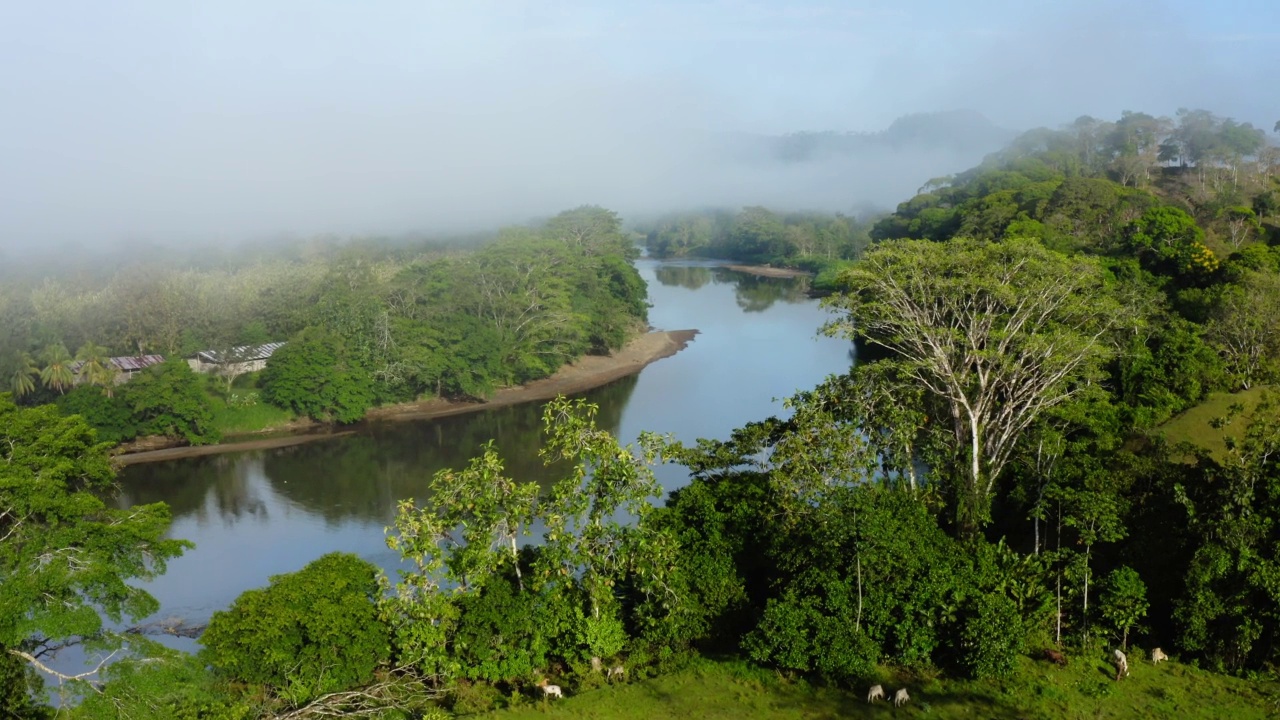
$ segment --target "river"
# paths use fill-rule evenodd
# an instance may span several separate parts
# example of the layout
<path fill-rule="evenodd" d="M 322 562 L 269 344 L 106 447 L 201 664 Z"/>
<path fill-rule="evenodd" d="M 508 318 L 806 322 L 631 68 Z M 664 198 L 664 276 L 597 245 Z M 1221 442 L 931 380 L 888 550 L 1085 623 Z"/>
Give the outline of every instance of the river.
<path fill-rule="evenodd" d="M 265 585 L 271 575 L 294 571 L 328 551 L 351 551 L 385 568 L 395 568 L 398 558 L 385 547 L 384 528 L 391 522 L 397 500 L 421 494 L 430 475 L 444 467 L 460 467 L 492 438 L 514 477 L 549 480 L 539 458 L 541 402 L 433 420 L 374 423 L 358 433 L 279 449 L 241 452 L 129 466 L 120 475 L 122 506 L 163 501 L 173 509 L 171 536 L 195 542 L 195 548 L 169 564 L 166 574 L 144 585 L 162 603 L 157 618 L 175 616 L 202 623 L 246 589 Z M 700 437 L 726 438 L 735 427 L 782 412 L 781 399 L 849 366 L 851 343 L 816 336 L 827 315 L 805 292 L 805 280 L 752 276 L 703 262 L 666 262 L 644 259 L 637 264 L 650 289 L 650 323 L 661 330 L 696 328 L 701 332 L 687 349 L 632 376 L 583 394 L 600 407 L 599 423 L 628 443 L 647 429 L 690 442 Z M 658 469 L 659 478 L 668 491 L 688 481 L 680 467 L 666 466 Z"/>

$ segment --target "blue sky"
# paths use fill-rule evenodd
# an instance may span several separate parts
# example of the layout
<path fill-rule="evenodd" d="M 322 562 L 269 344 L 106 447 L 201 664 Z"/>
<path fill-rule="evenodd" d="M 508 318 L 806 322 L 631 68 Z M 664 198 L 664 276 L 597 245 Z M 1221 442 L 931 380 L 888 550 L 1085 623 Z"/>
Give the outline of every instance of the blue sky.
<path fill-rule="evenodd" d="M 225 238 L 255 233 L 388 231 L 426 225 L 464 206 L 469 217 L 494 214 L 534 193 L 549 202 L 577 202 L 583 188 L 606 186 L 625 165 L 643 166 L 655 149 L 635 139 L 686 130 L 778 133 L 799 130 L 877 130 L 905 113 L 959 108 L 976 109 L 1014 129 L 1065 123 L 1083 113 L 1111 119 L 1127 108 L 1169 115 L 1180 106 L 1203 107 L 1271 128 L 1280 115 L 1273 86 L 1280 59 L 1280 3 L 1259 1 L 1128 0 L 1069 2 L 993 0 L 588 2 L 584 0 L 248 1 L 10 2 L 0 4 L 0 244 L 38 237 L 199 235 Z M 670 166 L 652 165 L 640 173 L 650 185 L 662 182 Z M 616 196 L 648 187 L 638 182 L 617 186 Z"/>

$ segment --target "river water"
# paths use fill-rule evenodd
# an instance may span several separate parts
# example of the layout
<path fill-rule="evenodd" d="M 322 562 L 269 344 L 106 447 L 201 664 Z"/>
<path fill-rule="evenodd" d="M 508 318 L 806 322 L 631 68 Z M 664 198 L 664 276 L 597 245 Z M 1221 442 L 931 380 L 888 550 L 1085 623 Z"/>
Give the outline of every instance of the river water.
<path fill-rule="evenodd" d="M 396 501 L 421 494 L 431 474 L 444 467 L 460 467 L 492 438 L 513 477 L 550 479 L 538 456 L 542 402 L 440 419 L 376 424 L 350 435 L 279 449 L 233 453 L 125 467 L 120 476 L 122 506 L 163 501 L 173 509 L 171 536 L 195 542 L 195 548 L 169 564 L 166 574 L 145 585 L 163 606 L 157 618 L 175 616 L 202 623 L 246 589 L 265 585 L 271 575 L 295 571 L 328 551 L 349 551 L 391 571 L 399 559 L 385 547 L 384 528 L 392 522 Z M 628 443 L 646 429 L 691 442 L 700 437 L 723 439 L 743 424 L 782 412 L 781 399 L 848 368 L 852 358 L 849 342 L 816 336 L 827 315 L 805 292 L 805 280 L 756 277 L 701 262 L 665 262 L 643 259 L 637 263 L 650 288 L 650 324 L 661 330 L 696 328 L 701 332 L 684 351 L 646 367 L 641 373 L 583 394 L 599 407 L 599 423 Z M 688 481 L 678 466 L 659 467 L 659 479 L 669 491 Z"/>

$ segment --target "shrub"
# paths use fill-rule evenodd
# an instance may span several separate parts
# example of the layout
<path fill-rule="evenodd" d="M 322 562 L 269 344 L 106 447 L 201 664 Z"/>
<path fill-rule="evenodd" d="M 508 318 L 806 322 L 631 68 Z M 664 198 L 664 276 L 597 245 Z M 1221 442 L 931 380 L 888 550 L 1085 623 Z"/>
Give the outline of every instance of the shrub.
<path fill-rule="evenodd" d="M 150 367 L 120 388 L 119 397 L 132 414 L 132 419 L 138 426 L 138 433 L 182 438 L 194 445 L 218 442 L 219 434 L 213 426 L 212 404 L 202 387 L 202 380 L 182 359 L 173 359 Z"/>
<path fill-rule="evenodd" d="M 250 590 L 238 597 L 229 610 L 215 613 L 202 639 L 209 663 L 223 674 L 238 680 L 265 685 L 288 693 L 298 702 L 323 694 L 365 684 L 372 679 L 375 669 L 389 657 L 389 630 L 378 617 L 375 600 L 379 591 L 375 566 L 349 553 L 332 553 L 322 557 L 297 572 L 273 577 L 266 588 Z"/>
<path fill-rule="evenodd" d="M 1016 660 L 1025 648 L 1025 629 L 1016 604 L 1004 594 L 991 593 L 976 596 L 964 621 L 961 633 L 960 662 L 966 672 L 975 678 L 1004 678 L 1012 675 L 1016 667 Z"/>

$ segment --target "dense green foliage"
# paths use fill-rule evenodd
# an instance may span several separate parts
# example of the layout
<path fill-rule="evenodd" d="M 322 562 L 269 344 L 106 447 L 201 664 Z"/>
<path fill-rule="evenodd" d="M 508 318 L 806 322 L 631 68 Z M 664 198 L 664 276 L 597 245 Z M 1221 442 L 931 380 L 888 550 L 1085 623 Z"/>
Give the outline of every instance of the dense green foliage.
<path fill-rule="evenodd" d="M 332 420 L 349 423 L 360 419 L 373 400 L 373 378 L 366 369 L 355 362 L 340 335 L 324 328 L 307 328 L 290 339 L 289 343 L 275 352 L 261 376 L 264 399 L 276 405 L 319 420 Z"/>
<path fill-rule="evenodd" d="M 122 442 L 139 436 L 154 435 L 174 437 L 193 445 L 217 442 L 221 438 L 213 418 L 214 401 L 206 387 L 206 382 L 182 360 L 175 359 L 149 367 L 133 379 L 110 392 L 96 385 L 81 385 L 58 397 L 55 404 L 64 414 L 81 416 L 94 427 L 101 439 L 111 442 Z"/>
<path fill-rule="evenodd" d="M 852 217 L 814 213 L 776 213 L 759 206 L 745 208 L 738 212 L 712 211 L 676 214 L 641 225 L 640 229 L 646 236 L 646 247 L 653 257 L 707 257 L 729 259 L 750 263 L 770 263 L 783 266 L 794 266 L 816 271 L 835 261 L 856 258 L 869 242 L 867 225 Z"/>
<path fill-rule="evenodd" d="M 0 287 L 0 375 L 23 403 L 54 402 L 71 393 L 79 396 L 60 404 L 69 412 L 83 412 L 107 439 L 119 441 L 146 434 L 163 434 L 197 444 L 217 439 L 209 412 L 230 399 L 233 374 L 223 373 L 224 388 L 197 386 L 177 369 L 180 359 L 208 349 L 234 359 L 236 347 L 290 339 L 264 375 L 262 399 L 293 412 L 326 421 L 354 422 L 373 404 L 415 400 L 426 395 L 482 399 L 496 388 L 542 378 L 587 353 L 606 354 L 620 348 L 647 320 L 647 287 L 631 263 L 638 253 L 616 214 L 598 207 L 583 207 L 559 214 L 538 227 L 506 229 L 480 247 L 363 243 L 309 248 L 298 256 L 277 256 L 196 269 L 158 266 L 104 277 L 55 277 Z M 173 365 L 115 387 L 107 356 L 164 353 Z M 108 400 L 90 396 L 86 388 L 97 388 Z M 145 392 L 131 389 L 141 382 L 150 386 Z M 79 347 L 74 360 L 66 348 Z"/>
<path fill-rule="evenodd" d="M 162 504 L 139 506 L 126 510 L 110 509 L 101 496 L 110 491 L 114 474 L 106 454 L 107 445 L 97 442 L 93 430 L 79 417 L 61 417 L 55 407 L 19 408 L 4 394 L 0 394 L 0 652 L 7 656 L 0 670 L 9 681 L 0 688 L 0 702 L 12 707 L 22 703 L 9 695 L 25 693 L 22 670 L 12 664 L 15 657 L 34 665 L 47 661 L 62 643 L 80 643 L 92 651 L 119 645 L 119 636 L 108 631 L 103 617 L 113 622 L 145 616 L 158 609 L 155 599 L 129 581 L 152 578 L 164 571 L 166 561 L 180 554 L 187 543 L 164 538 L 169 522 L 169 509 Z"/>
<path fill-rule="evenodd" d="M 1173 123 L 1129 112 L 1114 124 L 1083 118 L 1063 131 L 1034 130 L 976 170 L 932 182 L 871 231 L 878 242 L 833 279 L 831 331 L 850 337 L 859 349 L 857 366 L 789 399 L 784 414 L 690 446 L 643 434 L 638 447 L 624 447 L 597 426 L 592 405 L 560 399 L 545 406 L 543 459 L 561 473 L 548 488 L 521 481 L 490 446 L 463 468 L 434 475 L 423 498 L 401 500 L 387 542 L 405 564 L 375 588 L 359 560 L 322 574 L 315 566 L 246 595 L 216 620 L 205 638 L 215 665 L 267 714 L 427 707 L 415 687 L 465 713 L 521 701 L 548 680 L 574 692 L 604 684 L 604 669 L 620 665 L 633 677 L 671 670 L 700 650 L 738 656 L 791 677 L 848 687 L 895 679 L 955 701 L 957 688 L 983 693 L 985 714 L 1113 714 L 1138 710 L 1130 685 L 1175 715 L 1186 709 L 1170 678 L 1193 674 L 1214 688 L 1242 686 L 1186 666 L 1263 676 L 1280 666 L 1280 402 L 1261 392 L 1248 417 L 1214 420 L 1230 432 L 1219 454 L 1166 443 L 1154 428 L 1214 393 L 1274 379 L 1275 318 L 1251 318 L 1248 304 L 1272 302 L 1280 258 L 1272 246 L 1276 156 L 1258 130 L 1192 110 Z M 418 262 L 382 275 L 358 267 L 324 288 L 314 321 L 264 373 L 265 391 L 285 403 L 325 400 L 309 413 L 331 418 L 344 400 L 322 389 L 355 366 L 367 371 L 375 401 L 423 393 L 475 395 L 496 383 L 535 378 L 576 353 L 599 351 L 644 310 L 611 214 L 588 209 L 560 216 L 538 231 L 514 232 L 472 255 Z M 787 258 L 787 223 L 757 208 L 731 220 L 743 259 Z M 1105 658 L 1131 643 L 1164 649 L 1181 661 L 1156 668 L 1130 655 L 1131 679 L 1112 680 Z M 655 508 L 660 489 L 649 466 L 660 458 L 687 466 L 691 481 Z M 1072 658 L 1069 671 L 1030 664 L 1051 648 Z M 44 408 L 43 422 L 67 422 Z M 360 693 L 323 694 L 361 684 Z M 45 392 L 61 391 L 51 372 Z"/>
<path fill-rule="evenodd" d="M 228 610 L 216 612 L 201 640 L 212 667 L 231 678 L 275 688 L 295 702 L 305 702 L 323 694 L 343 690 L 371 682 L 375 670 L 389 655 L 389 633 L 377 615 L 378 568 L 352 554 L 333 552 L 318 559 L 297 572 L 273 577 L 268 587 L 243 592 Z"/>
<path fill-rule="evenodd" d="M 613 660 L 627 647 L 626 608 L 618 591 L 624 586 L 647 600 L 662 602 L 672 599 L 665 579 L 676 546 L 667 532 L 644 523 L 659 490 L 649 466 L 657 439 L 642 437 L 643 454 L 639 457 L 596 426 L 594 405 L 559 399 L 548 404 L 543 416 L 548 440 L 541 453 L 565 473 L 547 492 L 505 476 L 504 464 L 491 447 L 461 472 L 438 472 L 421 507 L 408 500 L 401 502 L 389 543 L 414 569 L 401 571 L 384 606 L 384 617 L 392 624 L 399 663 L 411 667 L 440 687 L 449 687 L 461 679 L 477 679 L 521 687 L 552 667 L 580 667 L 593 657 Z M 545 529 L 539 547 L 520 552 L 517 544 L 535 522 Z M 622 523 L 620 513 L 640 523 Z M 491 644 L 492 637 L 504 637 L 503 643 Z"/>

